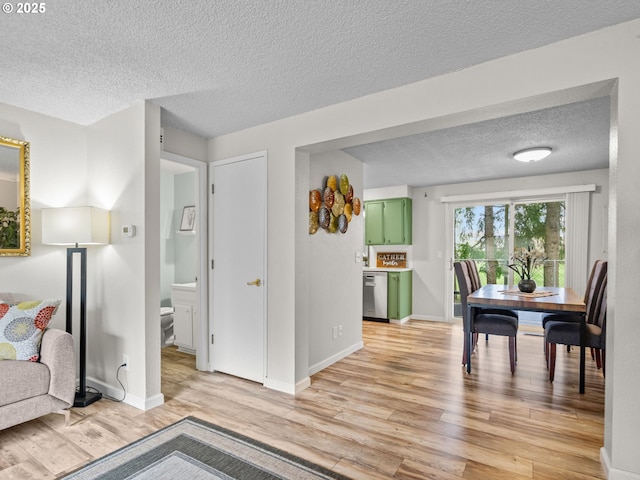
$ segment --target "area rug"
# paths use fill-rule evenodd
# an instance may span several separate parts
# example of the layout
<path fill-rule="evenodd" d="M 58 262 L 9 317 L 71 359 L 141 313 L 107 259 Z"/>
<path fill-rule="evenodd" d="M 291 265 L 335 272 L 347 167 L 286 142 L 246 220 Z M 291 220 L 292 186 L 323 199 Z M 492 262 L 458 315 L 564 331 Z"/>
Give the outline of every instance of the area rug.
<path fill-rule="evenodd" d="M 242 435 L 193 417 L 188 417 L 95 461 L 75 472 L 64 477 L 65 480 L 106 479 L 112 480 L 121 479 L 151 480 L 170 479 L 206 480 L 265 479 L 333 479 L 350 480 L 344 476 Z"/>

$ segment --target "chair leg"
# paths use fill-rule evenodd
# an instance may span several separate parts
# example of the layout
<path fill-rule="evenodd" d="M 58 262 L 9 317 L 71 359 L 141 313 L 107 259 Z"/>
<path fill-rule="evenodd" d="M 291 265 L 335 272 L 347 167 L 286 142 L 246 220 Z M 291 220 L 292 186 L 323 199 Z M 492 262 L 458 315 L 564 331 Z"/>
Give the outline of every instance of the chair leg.
<path fill-rule="evenodd" d="M 602 368 L 603 376 L 607 376 L 605 374 L 606 369 L 605 368 L 606 351 L 605 349 L 601 349 L 602 364 Z"/>
<path fill-rule="evenodd" d="M 462 365 L 465 366 L 467 363 L 467 335 L 466 333 L 462 336 L 464 337 L 462 361 Z"/>
<path fill-rule="evenodd" d="M 549 353 L 549 376 L 550 382 L 553 382 L 554 378 L 555 371 L 556 355 L 556 344 L 554 343 L 549 343 L 547 349 L 548 347 Z"/>
<path fill-rule="evenodd" d="M 517 332 L 516 335 L 514 337 L 515 354 L 515 360 L 517 363 L 518 358 L 517 357 Z"/>
<path fill-rule="evenodd" d="M 510 336 L 509 339 L 509 350 L 510 364 L 511 372 L 513 375 L 515 371 L 516 351 L 516 342 L 515 337 Z"/>
<path fill-rule="evenodd" d="M 595 348 L 594 347 L 590 347 L 590 352 L 592 360 L 596 360 L 597 363 L 597 359 L 596 357 L 597 353 Z M 599 365 L 598 368 L 600 368 Z"/>
<path fill-rule="evenodd" d="M 547 370 L 549 367 L 549 351 L 550 347 L 548 342 L 546 341 L 546 337 L 544 342 L 545 346 L 545 359 Z"/>
<path fill-rule="evenodd" d="M 487 343 L 489 339 L 489 335 L 487 332 L 485 335 L 485 340 Z"/>
<path fill-rule="evenodd" d="M 596 349 L 592 347 L 591 349 L 592 353 L 592 357 L 593 359 L 595 355 L 595 358 L 597 369 L 601 369 L 602 368 L 601 351 L 600 349 Z"/>

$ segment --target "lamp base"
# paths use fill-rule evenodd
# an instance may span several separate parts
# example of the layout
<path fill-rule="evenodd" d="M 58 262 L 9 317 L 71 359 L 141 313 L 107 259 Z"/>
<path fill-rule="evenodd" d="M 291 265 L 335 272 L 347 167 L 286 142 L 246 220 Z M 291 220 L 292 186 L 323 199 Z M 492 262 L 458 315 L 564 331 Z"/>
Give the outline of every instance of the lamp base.
<path fill-rule="evenodd" d="M 74 402 L 73 407 L 85 407 L 89 405 L 102 398 L 102 392 L 95 392 L 85 391 L 84 393 L 77 391 L 75 395 L 75 399 Z"/>

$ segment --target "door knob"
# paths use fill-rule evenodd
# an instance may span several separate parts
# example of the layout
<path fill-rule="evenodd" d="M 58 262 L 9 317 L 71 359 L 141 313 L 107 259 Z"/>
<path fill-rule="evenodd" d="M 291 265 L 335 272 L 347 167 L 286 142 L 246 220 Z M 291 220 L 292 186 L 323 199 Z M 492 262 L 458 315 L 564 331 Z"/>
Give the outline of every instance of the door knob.
<path fill-rule="evenodd" d="M 249 282 L 247 282 L 247 285 L 250 286 L 257 286 L 257 287 L 261 286 L 261 281 L 260 279 L 256 279 L 256 280 Z"/>

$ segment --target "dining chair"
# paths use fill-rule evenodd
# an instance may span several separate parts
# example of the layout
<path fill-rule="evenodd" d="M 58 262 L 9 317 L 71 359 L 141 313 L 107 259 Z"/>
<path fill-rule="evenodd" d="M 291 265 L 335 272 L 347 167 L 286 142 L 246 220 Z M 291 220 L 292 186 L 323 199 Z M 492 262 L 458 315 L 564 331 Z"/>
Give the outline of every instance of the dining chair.
<path fill-rule="evenodd" d="M 603 283 L 607 279 L 608 263 L 604 260 L 597 260 L 592 267 L 585 292 L 584 300 L 586 307 L 585 320 L 588 324 L 591 318 L 595 316 L 595 312 L 597 297 L 597 292 L 599 292 Z M 544 329 L 549 321 L 563 321 L 575 323 L 580 323 L 581 317 L 573 314 L 545 314 L 542 318 L 542 325 Z M 591 348 L 591 356 L 596 360 L 599 369 L 600 367 L 599 357 L 596 351 Z M 547 342 L 544 342 L 544 351 L 548 360 L 547 349 Z M 567 350 L 570 351 L 570 345 L 567 345 Z"/>
<path fill-rule="evenodd" d="M 518 327 L 518 322 L 517 313 L 508 310 L 492 309 L 480 309 L 474 316 L 470 325 L 471 331 L 464 334 L 472 333 L 474 335 L 481 333 L 505 336 L 509 337 L 509 353 L 511 373 L 513 374 L 515 370 L 515 365 L 517 358 L 517 345 L 516 338 Z M 460 292 L 462 308 L 462 313 L 465 325 L 469 322 L 467 308 L 467 296 L 477 289 L 473 290 L 472 270 L 466 261 L 454 262 L 454 268 Z M 467 352 L 467 342 L 465 337 L 463 352 L 462 364 L 466 365 L 468 357 L 472 352 Z M 476 346 L 475 340 L 472 344 L 472 349 Z"/>
<path fill-rule="evenodd" d="M 585 346 L 593 348 L 598 353 L 597 357 L 601 359 L 603 375 L 605 371 L 606 318 L 607 312 L 607 280 L 606 276 L 600 285 L 600 289 L 594 293 L 593 309 L 589 320 L 586 324 L 586 331 Z M 571 321 L 555 321 L 551 320 L 546 323 L 545 330 L 545 339 L 547 355 L 547 362 L 549 370 L 549 378 L 552 383 L 554 379 L 556 359 L 556 344 L 580 346 L 580 323 Z"/>
<path fill-rule="evenodd" d="M 467 264 L 467 265 L 471 282 L 471 293 L 481 288 L 482 286 L 480 275 L 478 270 L 476 261 L 472 259 L 461 260 Z M 508 315 L 513 317 L 518 318 L 517 312 L 511 310 L 493 309 L 483 309 L 483 313 L 492 313 Z M 476 332 L 474 335 L 474 344 L 477 343 L 478 335 Z M 489 337 L 489 333 L 485 333 L 485 341 L 488 341 Z M 516 359 L 517 362 L 517 356 Z"/>

